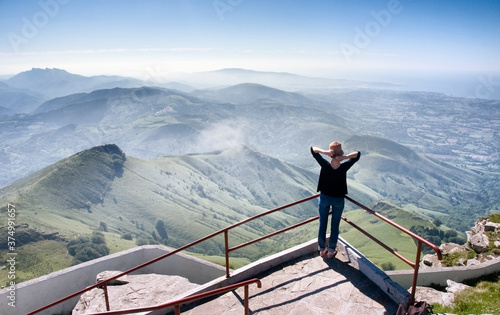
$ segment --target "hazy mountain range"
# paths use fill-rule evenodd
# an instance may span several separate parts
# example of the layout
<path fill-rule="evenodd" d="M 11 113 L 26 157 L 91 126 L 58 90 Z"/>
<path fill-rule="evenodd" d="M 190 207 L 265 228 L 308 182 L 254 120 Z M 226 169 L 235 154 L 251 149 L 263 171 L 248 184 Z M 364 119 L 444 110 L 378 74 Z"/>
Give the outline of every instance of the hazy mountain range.
<path fill-rule="evenodd" d="M 439 219 L 450 228 L 467 231 L 477 218 L 500 210 L 499 181 L 500 162 L 498 136 L 500 121 L 500 101 L 450 97 L 445 94 L 392 90 L 380 83 L 340 81 L 303 77 L 291 74 L 231 69 L 197 74 L 164 83 L 109 76 L 85 77 L 57 69 L 33 69 L 0 82 L 0 196 L 5 202 L 17 205 L 19 222 L 37 230 L 35 239 L 43 240 L 51 252 L 58 248 L 62 256 L 47 265 L 62 268 L 60 261 L 68 261 L 64 243 L 75 237 L 88 234 L 102 222 L 109 228 L 107 239 L 129 233 L 134 239 L 152 240 L 157 219 L 164 219 L 169 235 L 167 245 L 180 246 L 255 214 L 315 194 L 318 166 L 308 150 L 312 146 L 327 147 L 332 140 L 342 141 L 345 153 L 360 150 L 363 158 L 349 172 L 349 195 L 367 205 L 373 205 L 384 200 L 414 214 L 413 218 L 429 220 Z M 244 241 L 264 231 L 270 231 L 316 214 L 315 202 L 311 201 L 239 230 L 237 240 Z M 287 245 L 314 238 L 317 231 L 313 228 L 294 232 L 284 245 L 281 237 L 251 248 L 238 255 L 250 260 Z M 220 255 L 220 242 L 212 242 L 196 249 L 200 253 Z M 24 270 L 40 268 L 38 263 L 32 262 Z M 400 215 L 411 225 L 412 216 Z M 8 211 L 4 203 L 0 211 Z"/>
<path fill-rule="evenodd" d="M 243 146 L 308 170 L 316 170 L 317 166 L 310 156 L 309 147 L 313 145 L 326 147 L 333 140 L 346 141 L 344 151 L 359 150 L 363 152 L 364 167 L 351 176 L 373 193 L 373 199 L 386 198 L 395 200 L 399 205 L 427 209 L 430 213 L 464 211 L 473 203 L 475 214 L 496 210 L 498 198 L 494 192 L 498 182 L 499 160 L 499 143 L 493 140 L 498 135 L 500 101 L 454 98 L 442 94 L 334 87 L 323 93 L 307 91 L 301 93 L 288 91 L 256 83 L 241 83 L 228 87 L 200 89 L 193 85 L 189 92 L 156 86 L 126 87 L 141 83 L 135 79 L 115 77 L 83 77 L 55 69 L 33 69 L 10 78 L 3 84 L 33 94 L 46 92 L 41 98 L 51 98 L 29 112 L 1 116 L 0 169 L 4 175 L 0 184 L 4 185 L 80 151 L 102 144 L 114 143 L 129 156 L 145 159 L 163 156 L 210 152 Z M 202 82 L 203 77 L 213 84 L 242 80 L 247 76 L 250 81 L 269 81 L 281 78 L 283 86 L 287 80 L 297 86 L 311 85 L 314 79 L 283 73 L 260 72 L 237 69 L 227 69 L 190 77 L 191 82 Z M 327 81 L 318 80 L 318 87 Z M 49 97 L 57 94 L 66 96 Z"/>
<path fill-rule="evenodd" d="M 179 247 L 240 221 L 274 208 L 310 196 L 314 193 L 317 177 L 316 173 L 268 156 L 244 146 L 204 154 L 174 155 L 145 160 L 127 156 L 116 145 L 110 144 L 91 148 L 75 154 L 0 189 L 0 197 L 16 208 L 16 252 L 21 263 L 16 279 L 20 282 L 69 266 L 71 259 L 66 248 L 67 242 L 88 235 L 97 228 L 104 228 L 107 246 L 114 252 L 141 244 L 160 242 L 172 247 Z M 257 220 L 231 231 L 231 244 L 240 244 L 291 225 L 317 214 L 317 200 L 312 200 Z M 317 232 L 315 223 L 256 244 L 231 254 L 233 264 L 240 265 L 314 238 Z M 223 255 L 223 236 L 202 243 L 191 250 L 207 258 Z M 350 193 L 359 201 L 368 204 L 377 199 L 377 193 L 362 184 L 350 180 Z M 406 226 L 428 224 L 418 216 L 399 209 L 399 215 L 391 217 Z M 415 246 L 410 239 L 402 238 L 395 246 L 412 250 Z M 159 219 L 164 222 L 166 237 L 160 240 L 156 225 Z M 7 251 L 6 243 L 0 243 L 0 260 Z M 5 203 L 0 209 L 3 214 L 9 209 Z M 1 272 L 0 281 L 7 281 L 6 274 Z M 0 230 L 7 233 L 7 226 L 2 226 Z M 347 205 L 347 210 L 354 210 L 353 205 Z"/>
<path fill-rule="evenodd" d="M 43 95 L 49 99 L 81 92 L 90 92 L 99 89 L 117 87 L 115 86 L 132 87 L 141 85 L 142 81 L 136 79 L 113 76 L 97 76 L 89 77 L 68 73 L 67 71 L 59 69 L 43 69 L 33 68 L 32 70 L 20 73 L 6 80 L 6 84 L 11 87 L 36 92 Z"/>
<path fill-rule="evenodd" d="M 128 88 L 146 86 L 157 86 L 185 92 L 191 92 L 198 88 L 220 88 L 245 83 L 255 83 L 291 91 L 300 91 L 339 88 L 386 88 L 395 87 L 395 85 L 379 82 L 367 82 L 348 80 L 336 80 L 321 78 L 306 77 L 288 73 L 262 72 L 239 69 L 228 69 L 190 74 L 180 74 L 175 77 L 175 81 L 163 82 L 161 77 L 156 77 L 152 74 L 147 80 L 115 76 L 97 76 L 87 77 L 70 73 L 60 69 L 44 69 L 35 68 L 15 75 L 0 83 L 0 106 L 5 107 L 15 113 L 30 113 L 45 101 L 54 98 L 79 93 L 86 93 L 101 89 L 107 89 L 117 87 Z"/>

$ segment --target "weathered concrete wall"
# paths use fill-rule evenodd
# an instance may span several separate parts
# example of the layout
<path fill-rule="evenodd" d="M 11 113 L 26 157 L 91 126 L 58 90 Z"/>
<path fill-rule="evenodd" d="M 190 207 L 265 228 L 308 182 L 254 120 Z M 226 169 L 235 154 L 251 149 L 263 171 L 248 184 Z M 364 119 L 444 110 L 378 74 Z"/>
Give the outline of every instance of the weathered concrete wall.
<path fill-rule="evenodd" d="M 446 286 L 446 280 L 451 280 L 457 282 L 462 282 L 468 279 L 472 279 L 497 272 L 500 272 L 500 257 L 480 264 L 464 267 L 452 267 L 430 268 L 420 268 L 417 280 L 417 286 L 429 286 L 432 284 L 438 284 L 442 286 Z M 388 276 L 393 280 L 405 288 L 410 288 L 413 280 L 413 270 L 400 270 L 396 271 L 387 271 Z"/>
<path fill-rule="evenodd" d="M 363 273 L 366 277 L 372 281 L 394 301 L 398 304 L 406 305 L 410 299 L 410 294 L 398 283 L 394 281 L 383 271 L 381 270 L 346 241 L 339 237 L 338 247 L 342 248 L 345 256 L 349 259 L 350 263 Z"/>
<path fill-rule="evenodd" d="M 12 291 L 7 288 L 0 290 L 0 314 L 23 315 L 94 284 L 97 274 L 103 271 L 110 270 L 126 271 L 165 254 L 170 251 L 166 247 L 150 245 L 135 248 L 84 263 L 52 273 L 48 275 L 22 283 L 16 286 L 15 292 L 15 308 L 8 305 Z M 225 274 L 225 269 L 220 266 L 179 253 L 139 270 L 134 273 L 153 273 L 167 275 L 177 275 L 185 277 L 191 282 L 199 284 L 205 283 Z M 71 312 L 79 297 L 76 297 L 37 314 L 66 314 Z"/>

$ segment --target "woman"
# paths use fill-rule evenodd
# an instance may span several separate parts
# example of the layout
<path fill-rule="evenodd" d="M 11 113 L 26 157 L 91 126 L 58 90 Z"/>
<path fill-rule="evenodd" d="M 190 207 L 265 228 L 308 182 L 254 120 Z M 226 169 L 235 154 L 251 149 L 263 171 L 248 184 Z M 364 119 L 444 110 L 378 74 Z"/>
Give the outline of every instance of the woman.
<path fill-rule="evenodd" d="M 327 256 L 329 258 L 333 258 L 337 253 L 336 246 L 339 233 L 339 225 L 345 202 L 344 196 L 348 193 L 346 175 L 348 170 L 359 160 L 361 154 L 358 150 L 345 156 L 340 143 L 335 141 L 331 143 L 328 151 L 317 147 L 311 147 L 311 153 L 321 167 L 317 190 L 320 194 L 319 207 L 318 206 L 319 214 L 318 247 L 321 257 Z M 326 232 L 330 208 L 332 209 L 330 241 L 327 248 L 326 243 Z M 330 162 L 321 156 L 321 154 L 331 157 Z M 339 163 L 347 158 L 348 162 Z"/>

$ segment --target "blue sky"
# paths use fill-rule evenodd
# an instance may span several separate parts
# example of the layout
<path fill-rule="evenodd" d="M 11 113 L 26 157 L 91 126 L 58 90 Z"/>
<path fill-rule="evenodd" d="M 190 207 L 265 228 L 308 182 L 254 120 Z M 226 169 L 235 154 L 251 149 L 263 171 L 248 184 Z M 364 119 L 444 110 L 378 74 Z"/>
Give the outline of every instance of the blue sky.
<path fill-rule="evenodd" d="M 0 75 L 19 73 L 33 68 L 59 68 L 82 75 L 112 74 L 146 77 L 154 74 L 166 76 L 171 73 L 204 71 L 225 68 L 242 68 L 255 70 L 288 72 L 312 76 L 374 80 L 411 74 L 416 78 L 428 76 L 461 74 L 477 80 L 478 76 L 491 77 L 495 82 L 500 80 L 500 1 L 473 1 L 373 0 L 367 1 L 323 0 L 304 1 L 264 0 L 141 0 L 26 0 L 20 1 L 0 0 Z"/>

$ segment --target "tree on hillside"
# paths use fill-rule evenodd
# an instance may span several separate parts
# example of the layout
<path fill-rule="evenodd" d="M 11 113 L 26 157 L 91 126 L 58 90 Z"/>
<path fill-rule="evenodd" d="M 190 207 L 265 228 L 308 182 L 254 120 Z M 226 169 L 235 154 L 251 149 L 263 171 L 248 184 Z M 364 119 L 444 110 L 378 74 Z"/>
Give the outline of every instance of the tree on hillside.
<path fill-rule="evenodd" d="M 104 244 L 106 244 L 105 237 L 103 233 L 98 231 L 94 231 L 91 237 L 91 243 L 99 245 Z"/>
<path fill-rule="evenodd" d="M 438 218 L 437 218 L 433 220 L 433 224 L 437 226 L 438 227 L 440 227 L 442 225 L 442 221 Z"/>
<path fill-rule="evenodd" d="M 94 231 L 90 237 L 80 237 L 76 239 L 69 242 L 66 247 L 70 255 L 74 257 L 73 265 L 83 262 L 102 257 L 108 255 L 110 251 L 106 244 L 105 238 L 103 234 L 98 231 Z"/>
<path fill-rule="evenodd" d="M 168 240 L 168 233 L 167 233 L 164 221 L 161 219 L 157 219 L 155 225 L 155 227 L 159 235 L 162 239 L 163 240 Z"/>
<path fill-rule="evenodd" d="M 100 220 L 98 229 L 102 231 L 106 232 L 108 231 L 108 227 L 106 222 L 101 221 Z"/>
<path fill-rule="evenodd" d="M 391 262 L 385 262 L 384 264 L 383 262 L 381 266 L 382 270 L 387 271 L 394 270 L 396 269 L 395 265 Z"/>
<path fill-rule="evenodd" d="M 121 238 L 127 240 L 132 240 L 133 238 L 132 234 L 129 232 L 122 234 Z"/>
<path fill-rule="evenodd" d="M 443 243 L 452 243 L 463 244 L 466 240 L 459 236 L 457 232 L 453 230 L 447 230 L 446 232 L 442 230 L 435 227 L 425 227 L 421 225 L 411 226 L 410 230 L 420 236 L 438 246 Z M 434 251 L 433 249 L 424 244 L 422 248 L 422 252 L 427 253 L 433 253 Z M 418 242 L 415 238 L 414 240 L 415 243 Z"/>

